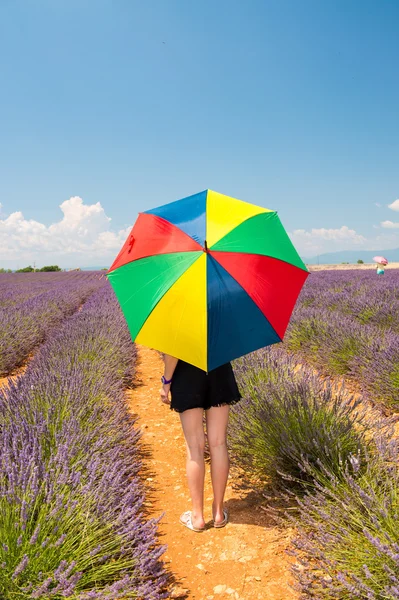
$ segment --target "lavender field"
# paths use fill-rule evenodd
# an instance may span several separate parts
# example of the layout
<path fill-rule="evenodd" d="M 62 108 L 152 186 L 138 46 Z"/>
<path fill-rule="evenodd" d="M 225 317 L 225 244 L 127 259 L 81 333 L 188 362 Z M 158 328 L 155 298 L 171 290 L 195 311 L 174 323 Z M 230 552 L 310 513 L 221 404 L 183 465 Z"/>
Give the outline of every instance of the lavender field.
<path fill-rule="evenodd" d="M 73 272 L 71 273 L 38 273 L 0 274 L 0 377 L 10 374 L 14 369 L 24 364 L 29 354 L 67 317 L 77 310 L 88 297 L 97 289 L 106 283 L 102 273 L 95 272 L 81 273 Z"/>
<path fill-rule="evenodd" d="M 19 378 L 0 389 L 0 565 L 0 598 L 72 598 L 77 600 L 131 598 L 150 600 L 167 598 L 167 575 L 160 559 L 166 549 L 157 542 L 157 520 L 145 517 L 145 492 L 141 482 L 140 433 L 127 407 L 124 391 L 134 380 L 136 350 L 108 281 L 98 273 L 0 275 L 0 364 L 3 375 L 27 363 L 26 371 Z M 399 497 L 398 442 L 394 434 L 394 410 L 399 404 L 399 271 L 389 271 L 379 279 L 372 272 L 335 271 L 312 274 L 299 297 L 284 343 L 260 350 L 235 361 L 234 367 L 243 398 L 231 411 L 228 440 L 232 461 L 245 481 L 273 500 L 267 509 L 282 527 L 293 526 L 296 533 L 289 552 L 297 558 L 293 568 L 299 598 L 324 600 L 341 599 L 399 600 Z M 353 402 L 333 384 L 343 376 L 392 412 L 392 417 L 380 417 L 370 426 L 362 396 Z"/>
<path fill-rule="evenodd" d="M 21 377 L 0 390 L 0 516 L 0 598 L 71 598 L 78 599 L 135 598 L 157 600 L 165 597 L 166 576 L 159 558 L 165 549 L 156 542 L 157 521 L 145 518 L 143 511 L 144 492 L 139 475 L 141 464 L 139 445 L 140 434 L 125 403 L 124 390 L 134 376 L 135 351 L 124 320 L 111 288 L 92 273 L 84 277 L 58 278 L 51 289 L 41 288 L 42 281 L 32 291 L 16 284 L 11 295 L 3 292 L 3 301 L 14 300 L 13 309 L 18 312 L 18 298 L 24 303 L 40 299 L 35 306 L 43 318 L 47 318 L 45 298 L 57 307 L 66 297 L 62 322 L 49 320 L 53 326 Z M 65 316 L 87 298 L 81 309 L 71 316 Z"/>
<path fill-rule="evenodd" d="M 299 299 L 286 335 L 284 345 L 288 350 L 312 365 L 322 373 L 338 376 L 344 376 L 358 385 L 362 393 L 374 401 L 378 401 L 395 410 L 399 409 L 399 270 L 387 270 L 383 277 L 377 277 L 374 271 L 323 271 L 311 274 L 306 283 Z"/>

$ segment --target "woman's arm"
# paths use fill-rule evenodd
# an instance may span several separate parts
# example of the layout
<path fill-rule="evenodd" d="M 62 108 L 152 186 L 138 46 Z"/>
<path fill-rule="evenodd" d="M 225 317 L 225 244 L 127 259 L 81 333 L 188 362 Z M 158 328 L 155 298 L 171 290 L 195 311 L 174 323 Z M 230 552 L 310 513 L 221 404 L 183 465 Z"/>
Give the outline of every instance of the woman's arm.
<path fill-rule="evenodd" d="M 164 376 L 166 380 L 171 380 L 178 362 L 178 359 L 167 354 L 164 354 Z M 162 402 L 166 404 L 170 404 L 169 394 L 170 390 L 170 383 L 168 384 L 163 384 L 160 393 L 161 398 Z"/>
<path fill-rule="evenodd" d="M 178 359 L 167 354 L 164 354 L 164 375 L 165 379 L 169 380 L 172 379 L 175 369 L 177 365 Z"/>

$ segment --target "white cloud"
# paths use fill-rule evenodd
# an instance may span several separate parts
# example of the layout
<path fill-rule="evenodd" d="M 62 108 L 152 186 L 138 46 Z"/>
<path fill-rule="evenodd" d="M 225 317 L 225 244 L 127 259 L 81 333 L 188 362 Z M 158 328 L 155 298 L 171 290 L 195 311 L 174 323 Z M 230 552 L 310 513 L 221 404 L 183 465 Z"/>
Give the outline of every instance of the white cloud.
<path fill-rule="evenodd" d="M 396 222 L 396 223 L 389 220 L 381 222 L 381 227 L 388 229 L 395 229 L 399 228 L 399 223 Z"/>
<path fill-rule="evenodd" d="M 329 229 L 323 228 L 317 229 L 313 229 L 309 232 L 302 230 L 297 230 L 297 232 L 302 231 L 306 236 L 315 238 L 314 237 L 326 240 L 350 240 L 355 243 L 362 243 L 366 239 L 361 235 L 357 234 L 355 230 L 350 229 L 346 226 L 342 226 L 338 229 Z"/>
<path fill-rule="evenodd" d="M 0 246 L 1 266 L 9 267 L 22 266 L 36 262 L 37 266 L 56 263 L 63 267 L 70 266 L 98 266 L 110 264 L 121 247 L 132 227 L 113 232 L 110 228 L 111 219 L 106 215 L 100 203 L 85 205 L 80 197 L 72 197 L 59 205 L 64 217 L 61 220 L 48 226 L 34 220 L 25 219 L 22 212 L 18 211 L 11 214 L 6 218 L 0 219 Z"/>
<path fill-rule="evenodd" d="M 399 199 L 397 199 L 389 205 L 388 204 L 388 208 L 389 208 L 395 211 L 399 211 Z"/>
<path fill-rule="evenodd" d="M 379 227 L 375 226 L 380 234 L 367 238 L 347 226 L 343 226 L 338 229 L 329 229 L 325 228 L 306 230 L 297 230 L 289 234 L 292 241 L 301 256 L 310 257 L 320 254 L 345 250 L 369 250 L 394 249 L 399 247 L 399 225 L 391 222 L 384 222 L 392 224 L 387 226 L 382 223 Z"/>
<path fill-rule="evenodd" d="M 330 252 L 347 249 L 358 248 L 364 245 L 367 241 L 365 237 L 359 234 L 354 230 L 346 226 L 342 226 L 338 229 L 314 228 L 309 231 L 303 229 L 299 229 L 290 234 L 292 241 L 300 254 L 307 255 L 315 254 L 319 253 Z"/>

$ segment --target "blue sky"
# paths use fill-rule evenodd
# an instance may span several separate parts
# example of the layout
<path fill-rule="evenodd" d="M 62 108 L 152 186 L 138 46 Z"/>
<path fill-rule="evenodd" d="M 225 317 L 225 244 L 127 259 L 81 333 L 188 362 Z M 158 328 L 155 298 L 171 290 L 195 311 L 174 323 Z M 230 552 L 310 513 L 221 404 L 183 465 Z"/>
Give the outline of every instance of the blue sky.
<path fill-rule="evenodd" d="M 205 0 L 198 2 L 179 0 L 3 0 L 0 4 L 0 204 L 0 267 L 57 257 L 65 265 L 109 263 L 139 211 L 209 188 L 277 210 L 302 256 L 347 248 L 398 248 L 399 242 L 399 153 L 398 2 L 394 0 L 248 0 Z"/>

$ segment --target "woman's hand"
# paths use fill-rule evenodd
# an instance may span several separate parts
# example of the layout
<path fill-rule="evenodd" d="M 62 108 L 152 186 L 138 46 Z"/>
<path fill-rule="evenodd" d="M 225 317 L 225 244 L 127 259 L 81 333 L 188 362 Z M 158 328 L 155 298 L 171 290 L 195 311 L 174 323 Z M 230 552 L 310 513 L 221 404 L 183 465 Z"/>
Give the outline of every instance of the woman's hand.
<path fill-rule="evenodd" d="M 161 389 L 160 392 L 161 401 L 165 404 L 170 405 L 170 400 L 169 396 L 170 392 L 170 384 L 163 384 Z"/>

